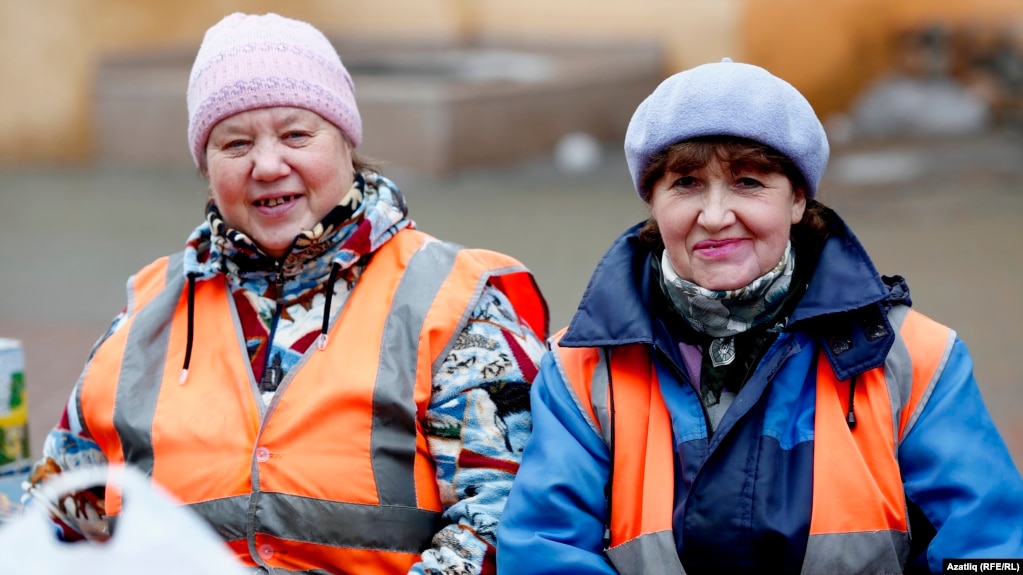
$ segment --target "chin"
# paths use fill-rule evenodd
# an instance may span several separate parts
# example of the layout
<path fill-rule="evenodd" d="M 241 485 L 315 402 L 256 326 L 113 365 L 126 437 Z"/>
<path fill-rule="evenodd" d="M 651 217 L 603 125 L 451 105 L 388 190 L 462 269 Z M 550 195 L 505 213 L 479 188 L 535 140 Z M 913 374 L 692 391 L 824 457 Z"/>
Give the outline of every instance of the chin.
<path fill-rule="evenodd" d="M 750 284 L 757 277 L 753 277 L 748 279 L 744 278 L 732 280 L 723 280 L 719 278 L 715 278 L 705 282 L 696 282 L 697 284 L 706 289 L 713 291 L 728 291 L 740 289 Z"/>

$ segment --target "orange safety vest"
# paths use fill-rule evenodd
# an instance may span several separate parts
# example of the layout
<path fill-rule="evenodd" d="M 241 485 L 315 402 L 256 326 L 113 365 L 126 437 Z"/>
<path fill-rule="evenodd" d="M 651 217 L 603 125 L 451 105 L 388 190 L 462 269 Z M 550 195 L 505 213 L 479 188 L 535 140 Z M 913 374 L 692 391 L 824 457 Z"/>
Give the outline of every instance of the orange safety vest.
<path fill-rule="evenodd" d="M 433 374 L 445 358 L 488 281 L 505 292 L 524 321 L 543 338 L 547 328 L 547 309 L 530 273 L 514 258 L 485 250 L 464 249 L 407 228 L 376 251 L 331 328 L 325 349 L 313 346 L 283 380 L 270 406 L 264 406 L 253 378 L 228 289 L 222 276 L 196 283 L 194 341 L 188 382 L 178 385 L 186 341 L 187 312 L 181 254 L 155 261 L 132 278 L 127 321 L 98 348 L 78 388 L 77 403 L 80 420 L 111 463 L 127 462 L 151 474 L 153 480 L 210 521 L 244 562 L 284 572 L 406 573 L 439 528 L 442 507 L 427 441 L 419 422 L 430 400 Z M 120 506 L 115 496 L 110 511 L 116 513 Z"/>
<path fill-rule="evenodd" d="M 863 389 L 856 404 L 857 427 L 851 431 L 844 416 L 850 381 L 838 379 L 822 350 L 817 365 L 813 488 L 810 530 L 802 573 L 902 573 L 909 551 L 907 508 L 897 457 L 899 443 L 914 423 L 922 400 L 937 378 L 954 342 L 954 331 L 905 306 L 894 306 L 888 317 L 899 333 L 884 365 L 857 376 L 857 388 Z M 607 556 L 622 575 L 684 575 L 674 540 L 671 506 L 664 503 L 674 499 L 674 457 L 671 421 L 646 344 L 612 347 L 608 356 L 602 349 L 552 346 L 557 365 L 594 431 L 613 449 L 614 480 L 611 494 L 610 543 Z M 614 411 L 630 414 L 610 425 L 608 360 L 612 379 Z"/>

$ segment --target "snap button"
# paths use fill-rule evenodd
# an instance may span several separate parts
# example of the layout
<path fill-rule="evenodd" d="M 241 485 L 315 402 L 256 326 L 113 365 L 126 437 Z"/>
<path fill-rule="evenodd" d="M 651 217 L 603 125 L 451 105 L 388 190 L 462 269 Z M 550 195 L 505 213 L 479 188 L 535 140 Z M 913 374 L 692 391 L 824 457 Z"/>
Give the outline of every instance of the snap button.
<path fill-rule="evenodd" d="M 271 454 L 268 448 L 260 446 L 256 450 L 256 460 L 261 463 L 269 460 Z"/>
<path fill-rule="evenodd" d="M 261 558 L 266 559 L 272 558 L 274 554 L 274 550 L 272 546 L 268 544 L 264 544 L 259 546 L 258 552 Z"/>

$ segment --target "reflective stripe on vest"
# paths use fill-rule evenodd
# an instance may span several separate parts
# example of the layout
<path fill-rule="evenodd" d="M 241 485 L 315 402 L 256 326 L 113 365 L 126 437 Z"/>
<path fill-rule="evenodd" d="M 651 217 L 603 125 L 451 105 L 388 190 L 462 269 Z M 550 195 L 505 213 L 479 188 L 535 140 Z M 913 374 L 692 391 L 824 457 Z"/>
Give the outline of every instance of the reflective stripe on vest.
<path fill-rule="evenodd" d="M 815 416 L 814 487 L 810 531 L 802 572 L 806 574 L 821 573 L 901 573 L 908 558 L 910 543 L 906 502 L 897 458 L 898 443 L 912 425 L 943 368 L 954 342 L 954 332 L 910 308 L 897 305 L 889 315 L 890 322 L 899 334 L 882 367 L 857 375 L 855 411 L 858 425 L 851 431 L 844 419 L 848 402 L 850 382 L 837 380 L 830 364 L 822 353 L 818 360 L 816 412 Z"/>
<path fill-rule="evenodd" d="M 906 505 L 897 459 L 898 440 L 912 428 L 947 360 L 956 334 L 908 307 L 895 306 L 888 317 L 898 335 L 883 367 L 857 375 L 856 413 L 858 424 L 852 432 L 844 419 L 850 382 L 837 380 L 823 351 L 818 360 L 814 456 L 814 487 L 810 534 L 804 559 L 803 573 L 901 573 L 909 552 Z M 611 347 L 610 371 L 604 351 L 593 348 L 565 348 L 555 345 L 564 330 L 553 338 L 554 359 L 583 417 L 608 445 L 614 444 L 614 482 L 612 488 L 611 546 L 606 553 L 620 574 L 685 573 L 678 559 L 672 528 L 672 508 L 663 502 L 673 500 L 672 437 L 670 419 L 646 345 Z M 613 401 L 615 411 L 631 414 L 610 428 L 609 401 Z M 612 396 L 609 384 L 609 371 L 614 382 Z"/>
<path fill-rule="evenodd" d="M 232 547 L 251 563 L 298 572 L 336 564 L 351 572 L 406 571 L 437 532 L 441 506 L 429 445 L 418 424 L 429 402 L 434 370 L 448 354 L 487 283 L 532 282 L 532 277 L 515 259 L 485 250 L 468 250 L 404 229 L 377 251 L 332 325 L 325 350 L 312 346 L 282 381 L 269 407 L 262 405 L 229 294 L 221 276 L 197 283 L 195 294 L 195 326 L 190 376 L 184 386 L 177 383 L 185 348 L 186 315 L 182 261 L 160 260 L 140 272 L 133 281 L 137 313 L 97 351 L 79 389 L 79 412 L 110 461 L 126 461 L 143 469 L 179 499 L 210 520 Z M 537 291 L 523 289 L 507 294 L 525 320 L 546 327 L 546 308 Z M 165 283 L 158 290 L 148 289 L 158 278 Z"/>
<path fill-rule="evenodd" d="M 615 511 L 611 518 L 611 540 L 606 555 L 621 575 L 685 575 L 678 556 L 672 529 L 673 507 L 664 503 L 673 499 L 674 468 L 670 415 L 662 397 L 655 369 L 646 345 L 619 346 L 610 349 L 614 382 L 613 397 L 610 393 L 607 356 L 602 350 L 591 348 L 562 348 L 552 345 L 554 359 L 580 411 L 593 429 L 607 444 L 621 447 L 613 450 L 614 479 L 611 506 Z M 628 424 L 617 423 L 612 430 L 609 407 L 612 396 L 615 412 L 629 413 Z"/>

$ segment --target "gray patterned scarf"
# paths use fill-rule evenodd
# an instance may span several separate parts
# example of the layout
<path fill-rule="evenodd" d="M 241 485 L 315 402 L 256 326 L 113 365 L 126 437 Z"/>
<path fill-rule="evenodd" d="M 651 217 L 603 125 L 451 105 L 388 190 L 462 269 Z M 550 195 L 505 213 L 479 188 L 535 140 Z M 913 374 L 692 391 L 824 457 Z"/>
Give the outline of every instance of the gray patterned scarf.
<path fill-rule="evenodd" d="M 790 241 L 782 258 L 774 268 L 748 285 L 734 290 L 720 291 L 709 290 L 680 278 L 672 267 L 666 249 L 661 256 L 662 284 L 672 306 L 687 322 L 693 329 L 713 338 L 707 351 L 714 366 L 729 365 L 736 357 L 734 336 L 757 326 L 773 320 L 780 310 L 791 283 L 795 261 L 794 251 Z"/>

